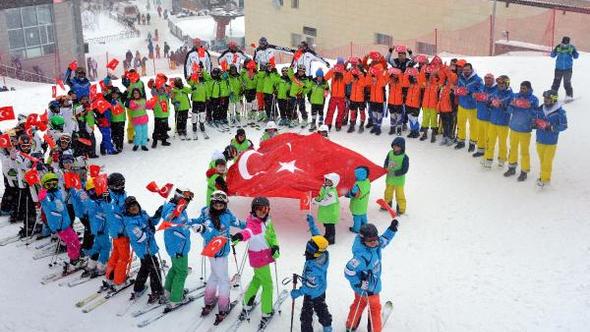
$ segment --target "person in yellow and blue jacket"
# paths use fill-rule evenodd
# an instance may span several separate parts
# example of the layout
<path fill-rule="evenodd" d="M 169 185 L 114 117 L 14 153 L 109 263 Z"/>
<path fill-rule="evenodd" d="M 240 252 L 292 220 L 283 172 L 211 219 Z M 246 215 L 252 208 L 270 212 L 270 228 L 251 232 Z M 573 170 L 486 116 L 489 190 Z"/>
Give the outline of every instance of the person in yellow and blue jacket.
<path fill-rule="evenodd" d="M 544 104 L 540 106 L 536 109 L 534 123 L 536 130 L 536 142 L 541 168 L 541 172 L 540 177 L 537 181 L 537 185 L 542 188 L 551 181 L 552 166 L 558 141 L 559 133 L 567 129 L 567 123 L 566 112 L 558 102 L 558 95 L 556 91 L 552 90 L 548 90 L 543 93 L 544 100 Z"/>
<path fill-rule="evenodd" d="M 484 155 L 482 162 L 484 168 L 491 168 L 495 152 L 496 141 L 499 146 L 498 159 L 498 166 L 503 167 L 507 159 L 507 139 L 509 131 L 508 125 L 510 120 L 510 114 L 508 111 L 509 105 L 511 104 L 514 93 L 510 87 L 510 78 L 506 75 L 501 75 L 496 79 L 497 87 L 496 91 L 489 97 L 490 120 L 488 130 L 488 140 Z"/>
<path fill-rule="evenodd" d="M 529 149 L 533 120 L 536 108 L 538 107 L 538 99 L 533 94 L 533 90 L 529 81 L 522 81 L 519 93 L 515 94 L 508 110 L 511 115 L 509 123 L 510 131 L 510 137 L 509 168 L 504 174 L 505 178 L 516 174 L 516 168 L 518 164 L 519 149 L 520 147 L 521 172 L 517 180 L 520 182 L 525 181 L 530 170 L 530 158 Z"/>
<path fill-rule="evenodd" d="M 327 250 L 329 244 L 327 239 L 321 235 L 312 215 L 308 214 L 306 218 L 312 237 L 306 244 L 305 255 L 305 262 L 303 272 L 301 277 L 302 287 L 291 290 L 291 298 L 294 299 L 303 296 L 303 304 L 300 317 L 301 327 L 301 332 L 313 332 L 313 316 L 314 310 L 317 315 L 320 323 L 323 327 L 323 332 L 332 332 L 332 316 L 329 311 L 326 303 L 327 277 L 327 273 L 330 261 L 329 254 Z"/>

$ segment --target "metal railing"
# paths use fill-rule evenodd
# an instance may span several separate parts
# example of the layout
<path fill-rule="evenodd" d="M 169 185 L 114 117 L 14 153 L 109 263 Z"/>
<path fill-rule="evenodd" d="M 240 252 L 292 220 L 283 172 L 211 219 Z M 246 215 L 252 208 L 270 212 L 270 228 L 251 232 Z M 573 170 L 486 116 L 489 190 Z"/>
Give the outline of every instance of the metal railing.
<path fill-rule="evenodd" d="M 138 30 L 130 30 L 118 34 L 108 35 L 94 38 L 86 39 L 85 41 L 89 43 L 103 43 L 124 39 L 128 39 L 132 38 L 139 37 L 140 33 Z"/>
<path fill-rule="evenodd" d="M 55 82 L 55 80 L 46 76 L 42 74 L 32 72 L 16 68 L 16 67 L 9 66 L 5 64 L 0 64 L 0 76 L 5 76 L 24 81 L 46 83 L 50 83 L 50 84 Z"/>

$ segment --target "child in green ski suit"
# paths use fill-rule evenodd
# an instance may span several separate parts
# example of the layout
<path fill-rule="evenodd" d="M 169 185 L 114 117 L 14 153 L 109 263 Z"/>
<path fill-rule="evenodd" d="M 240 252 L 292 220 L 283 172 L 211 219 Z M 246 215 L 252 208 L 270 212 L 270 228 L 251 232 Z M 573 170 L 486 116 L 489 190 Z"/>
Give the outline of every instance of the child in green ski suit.
<path fill-rule="evenodd" d="M 186 140 L 187 131 L 186 128 L 188 116 L 188 111 L 191 107 L 191 103 L 189 98 L 189 94 L 191 94 L 192 90 L 190 86 L 184 86 L 183 82 L 181 78 L 176 78 L 174 81 L 174 86 L 171 92 L 171 97 L 173 104 L 175 108 L 175 123 L 176 131 L 179 136 L 181 140 Z"/>
<path fill-rule="evenodd" d="M 264 326 L 274 313 L 273 308 L 273 283 L 270 268 L 270 264 L 280 257 L 279 245 L 275 230 L 269 215 L 270 209 L 270 201 L 265 197 L 257 197 L 252 201 L 250 214 L 246 220 L 246 228 L 240 232 L 233 235 L 231 240 L 235 243 L 241 241 L 249 241 L 248 255 L 250 264 L 254 269 L 254 276 L 249 286 L 244 295 L 244 305 L 239 317 L 246 319 L 252 310 L 254 302 L 259 288 L 262 287 L 262 297 L 261 301 L 262 319 L 260 324 Z"/>
<path fill-rule="evenodd" d="M 369 171 L 367 167 L 363 166 L 359 166 L 354 171 L 356 181 L 350 191 L 344 196 L 350 198 L 350 209 L 353 219 L 353 226 L 348 229 L 352 232 L 357 233 L 360 231 L 361 226 L 368 223 L 367 214 L 368 203 L 370 194 L 371 184 L 369 178 Z"/>
<path fill-rule="evenodd" d="M 323 224 L 325 228 L 325 232 L 324 236 L 328 241 L 330 245 L 335 244 L 335 226 L 340 220 L 340 206 L 337 188 L 341 177 L 335 173 L 330 173 L 325 175 L 324 176 L 324 183 L 321 188 L 318 196 L 312 200 L 312 204 L 318 205 L 318 213 L 317 218 L 319 222 Z"/>

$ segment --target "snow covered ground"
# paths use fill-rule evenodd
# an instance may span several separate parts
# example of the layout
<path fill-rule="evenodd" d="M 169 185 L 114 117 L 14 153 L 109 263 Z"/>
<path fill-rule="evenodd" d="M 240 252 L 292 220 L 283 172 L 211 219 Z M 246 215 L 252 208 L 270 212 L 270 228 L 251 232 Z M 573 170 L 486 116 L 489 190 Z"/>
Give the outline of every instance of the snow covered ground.
<path fill-rule="evenodd" d="M 573 83 L 578 99 L 566 107 L 570 128 L 561 135 L 555 161 L 552 184 L 543 191 L 537 190 L 534 181 L 540 171 L 534 143 L 530 145 L 532 171 L 526 183 L 502 177 L 503 170 L 494 165 L 493 170 L 485 170 L 466 152 L 415 140 L 407 140 L 410 169 L 406 183 L 407 215 L 401 217 L 399 231 L 392 244 L 384 252 L 382 301 L 393 300 L 395 309 L 385 331 L 584 331 L 590 323 L 590 241 L 590 227 L 587 216 L 590 211 L 590 174 L 584 169 L 590 162 L 587 146 L 590 142 L 590 132 L 582 125 L 590 122 L 590 101 L 585 93 L 585 84 L 590 84 L 590 79 L 581 73 L 590 72 L 590 55 L 584 54 L 576 61 Z M 115 314 L 128 298 L 127 293 L 89 314 L 82 314 L 73 304 L 97 288 L 98 281 L 71 288 L 63 288 L 54 283 L 46 286 L 39 284 L 41 275 L 48 273 L 47 260 L 32 261 L 33 250 L 12 245 L 0 248 L 0 331 L 135 331 L 137 320 L 130 317 L 116 318 Z M 102 157 L 96 161 L 110 172 L 122 172 L 127 178 L 129 194 L 136 195 L 144 209 L 151 213 L 163 201 L 143 188 L 149 181 L 168 182 L 191 188 L 198 197 L 189 207 L 189 215 L 195 216 L 204 199 L 205 187 L 204 173 L 212 151 L 225 147 L 232 135 L 209 130 L 212 139 L 183 142 L 175 139 L 171 147 L 142 152 L 131 152 L 128 145 L 123 155 Z M 304 260 L 302 255 L 308 238 L 303 213 L 295 200 L 272 199 L 272 216 L 277 226 L 282 255 L 278 263 L 279 279 L 301 272 Z M 345 318 L 353 295 L 343 275 L 353 237 L 347 230 L 350 224 L 347 199 L 342 199 L 342 220 L 337 229 L 337 245 L 330 247 L 331 261 L 327 301 L 334 318 L 334 331 L 343 331 Z M 513 89 L 523 80 L 531 80 L 537 96 L 551 84 L 554 63 L 548 57 L 505 57 L 468 58 L 481 75 L 490 72 L 510 75 Z M 364 155 L 379 165 L 388 151 L 392 137 L 387 135 L 375 136 L 333 132 L 331 139 Z M 13 104 L 17 112 L 43 112 L 51 93 L 49 85 L 1 93 L 0 106 Z M 197 302 L 144 329 L 148 331 L 186 331 L 197 320 L 202 301 Z M 389 217 L 371 203 L 368 218 L 383 231 L 389 223 Z M 200 258 L 196 249 L 191 252 L 189 263 L 194 271 L 187 280 L 187 285 L 199 284 Z M 290 299 L 283 307 L 282 315 L 272 322 L 271 331 L 284 330 L 289 327 Z M 230 207 L 241 219 L 247 214 L 250 198 L 231 198 Z M 384 178 L 373 183 L 371 201 L 381 197 L 384 189 Z M 258 309 L 241 331 L 254 331 L 261 313 Z M 17 233 L 17 226 L 0 227 L 0 237 Z M 262 132 L 247 128 L 247 135 L 257 144 Z M 193 236 L 193 247 L 200 247 L 201 237 Z M 301 300 L 298 300 L 295 320 L 297 329 Z M 251 269 L 246 267 L 245 282 L 251 277 Z M 235 271 L 234 263 L 230 261 L 230 275 Z M 245 246 L 239 245 L 238 260 Z M 237 297 L 240 290 L 233 290 L 232 297 Z M 212 324 L 212 316 L 202 326 Z M 360 331 L 366 330 L 362 322 Z"/>

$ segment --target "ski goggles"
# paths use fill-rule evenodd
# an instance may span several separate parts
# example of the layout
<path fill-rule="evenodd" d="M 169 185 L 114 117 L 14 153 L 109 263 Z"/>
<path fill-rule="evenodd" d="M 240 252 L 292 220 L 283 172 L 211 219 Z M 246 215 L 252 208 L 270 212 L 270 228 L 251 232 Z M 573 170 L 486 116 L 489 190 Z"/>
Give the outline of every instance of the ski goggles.
<path fill-rule="evenodd" d="M 363 242 L 366 246 L 371 247 L 375 247 L 379 245 L 379 237 L 373 237 L 371 238 L 363 239 Z"/>
<path fill-rule="evenodd" d="M 255 212 L 259 212 L 260 214 L 267 215 L 270 211 L 270 207 L 268 206 L 255 206 L 254 209 Z"/>
<path fill-rule="evenodd" d="M 125 189 L 125 185 L 123 184 L 124 185 L 118 184 L 120 185 L 110 185 L 107 187 L 111 190 L 116 191 L 123 191 Z"/>
<path fill-rule="evenodd" d="M 55 189 L 58 187 L 58 180 L 48 180 L 50 181 L 46 181 L 43 185 L 44 188 L 48 190 Z"/>

